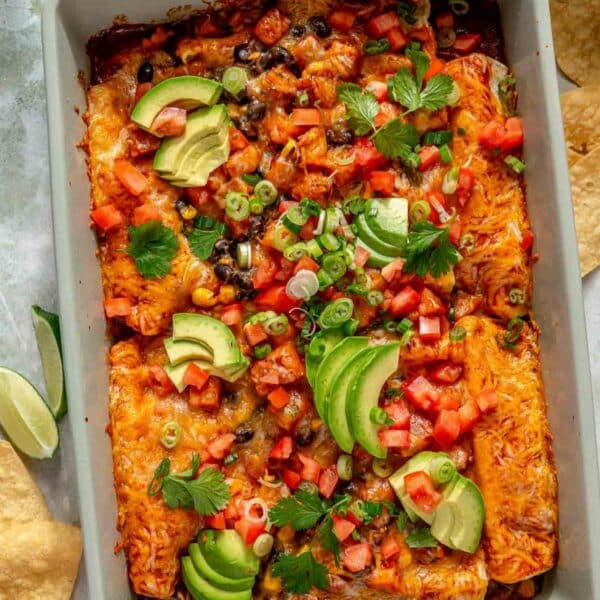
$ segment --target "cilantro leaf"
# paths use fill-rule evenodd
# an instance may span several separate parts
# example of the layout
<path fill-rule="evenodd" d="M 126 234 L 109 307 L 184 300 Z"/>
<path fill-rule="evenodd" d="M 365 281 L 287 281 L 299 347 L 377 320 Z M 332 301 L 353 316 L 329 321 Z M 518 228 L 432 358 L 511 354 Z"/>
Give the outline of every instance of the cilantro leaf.
<path fill-rule="evenodd" d="M 323 520 L 318 530 L 320 542 L 325 549 L 333 553 L 336 564 L 339 566 L 341 547 L 339 540 L 333 529 L 333 519 L 331 514 L 328 514 Z"/>
<path fill-rule="evenodd" d="M 193 253 L 202 260 L 208 259 L 212 253 L 215 245 L 225 232 L 226 227 L 223 223 L 213 220 L 202 219 L 207 222 L 197 223 L 195 227 L 188 235 L 188 242 Z"/>
<path fill-rule="evenodd" d="M 179 241 L 173 230 L 163 225 L 160 220 L 152 220 L 135 227 L 129 227 L 130 241 L 125 251 L 134 259 L 137 271 L 145 278 L 160 278 L 166 276 L 171 270 L 171 261 L 177 254 L 179 247 Z"/>
<path fill-rule="evenodd" d="M 281 554 L 273 565 L 272 574 L 276 577 L 281 577 L 287 590 L 293 594 L 303 595 L 308 593 L 313 586 L 323 590 L 329 588 L 328 572 L 327 568 L 315 560 L 311 551 L 307 551 L 295 556 Z"/>
<path fill-rule="evenodd" d="M 453 80 L 450 76 L 443 74 L 437 74 L 430 79 L 421 94 L 421 105 L 428 110 L 433 111 L 438 110 L 446 105 L 448 101 L 448 98 L 453 89 Z"/>
<path fill-rule="evenodd" d="M 439 277 L 449 271 L 453 265 L 457 264 L 462 258 L 458 251 L 449 239 L 449 227 L 437 227 L 429 222 L 423 221 L 415 224 L 408 236 L 406 248 L 406 261 L 404 265 L 404 270 L 409 273 L 415 273 L 422 278 L 429 272 L 435 277 Z"/>
<path fill-rule="evenodd" d="M 413 530 L 406 538 L 406 543 L 411 548 L 422 548 L 437 547 L 438 543 L 436 539 L 432 535 L 428 527 L 423 527 Z"/>
<path fill-rule="evenodd" d="M 412 151 L 412 149 L 419 141 L 419 136 L 414 126 L 408 123 L 404 123 L 398 119 L 393 119 L 380 128 L 375 134 L 374 139 L 377 150 L 389 158 L 402 158 Z"/>
<path fill-rule="evenodd" d="M 419 91 L 421 90 L 424 77 L 430 65 L 430 59 L 425 52 L 408 48 L 406 52 L 406 55 L 410 60 L 415 70 L 416 85 Z"/>
<path fill-rule="evenodd" d="M 169 509 L 174 509 L 178 508 L 191 509 L 194 505 L 193 498 L 187 487 L 187 481 L 171 476 L 169 476 L 164 479 L 162 488 L 163 500 Z"/>
<path fill-rule="evenodd" d="M 323 502 L 319 497 L 317 493 L 311 493 L 300 489 L 295 495 L 280 499 L 277 503 L 269 512 L 269 520 L 274 524 L 280 527 L 287 524 L 291 525 L 296 531 L 304 530 L 314 526 L 328 510 L 328 504 Z"/>
<path fill-rule="evenodd" d="M 400 68 L 394 76 L 389 79 L 388 84 L 388 93 L 391 98 L 411 111 L 417 110 L 420 106 L 421 102 L 419 88 L 412 73 L 406 68 Z"/>
<path fill-rule="evenodd" d="M 187 483 L 187 487 L 193 499 L 193 506 L 198 513 L 203 516 L 215 514 L 226 507 L 230 499 L 229 487 L 222 472 L 216 468 L 207 468 L 201 472 L 197 478 L 192 480 Z"/>
<path fill-rule="evenodd" d="M 364 91 L 359 85 L 352 83 L 342 83 L 337 86 L 337 96 L 339 100 L 345 103 L 347 111 L 347 119 L 351 127 L 357 135 L 364 135 L 374 128 L 374 120 L 380 109 L 379 105 L 376 98 L 372 93 Z"/>

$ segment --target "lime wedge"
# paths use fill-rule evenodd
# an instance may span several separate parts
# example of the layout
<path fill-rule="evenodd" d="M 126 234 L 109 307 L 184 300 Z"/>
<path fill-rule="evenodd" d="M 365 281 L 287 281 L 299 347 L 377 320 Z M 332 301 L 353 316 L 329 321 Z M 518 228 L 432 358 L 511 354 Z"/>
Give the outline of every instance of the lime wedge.
<path fill-rule="evenodd" d="M 16 372 L 4 367 L 0 367 L 0 424 L 14 445 L 25 454 L 33 458 L 40 459 L 51 457 L 58 446 L 59 436 L 57 425 L 52 413 L 37 390 L 26 379 Z"/>
<path fill-rule="evenodd" d="M 61 417 L 67 412 L 67 406 L 61 348 L 59 319 L 58 315 L 48 312 L 37 306 L 32 306 L 32 317 L 38 348 L 40 353 L 47 393 L 47 402 L 56 419 Z"/>

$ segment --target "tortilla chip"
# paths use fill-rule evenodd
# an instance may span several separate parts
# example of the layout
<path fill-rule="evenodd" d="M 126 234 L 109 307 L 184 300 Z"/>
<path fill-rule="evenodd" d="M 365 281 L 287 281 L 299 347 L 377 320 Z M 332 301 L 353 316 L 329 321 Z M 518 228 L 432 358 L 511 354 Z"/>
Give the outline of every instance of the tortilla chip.
<path fill-rule="evenodd" d="M 52 518 L 42 495 L 40 491 L 29 474 L 25 466 L 11 444 L 6 441 L 0 440 L 0 520 L 23 521 L 48 520 Z"/>
<path fill-rule="evenodd" d="M 25 523 L 0 523 L 0 600 L 69 600 L 71 597 L 82 553 L 82 539 L 80 529 L 71 525 L 48 521 L 32 521 Z"/>
<path fill-rule="evenodd" d="M 598 52 L 598 45 L 600 38 L 600 3 L 596 0 L 551 0 L 550 3 L 555 51 L 558 64 L 566 76 L 580 85 L 586 85 L 600 83 L 600 52 Z"/>
<path fill-rule="evenodd" d="M 592 85 L 562 93 L 561 100 L 564 130 L 567 146 L 580 154 L 586 154 L 600 144 L 600 85 Z"/>
<path fill-rule="evenodd" d="M 569 147 L 567 145 L 567 156 L 569 169 L 575 165 L 584 155 L 581 154 L 575 151 Z"/>
<path fill-rule="evenodd" d="M 600 147 L 583 157 L 570 169 L 570 175 L 578 243 L 579 255 L 582 277 L 600 265 Z"/>

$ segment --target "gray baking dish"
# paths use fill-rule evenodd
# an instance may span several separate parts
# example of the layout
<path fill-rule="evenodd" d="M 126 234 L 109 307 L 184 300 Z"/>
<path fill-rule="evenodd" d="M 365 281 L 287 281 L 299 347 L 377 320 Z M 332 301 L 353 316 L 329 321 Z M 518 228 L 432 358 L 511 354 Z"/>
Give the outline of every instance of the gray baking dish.
<path fill-rule="evenodd" d="M 520 108 L 525 122 L 528 202 L 540 259 L 535 268 L 535 309 L 542 331 L 542 364 L 560 488 L 560 559 L 557 569 L 547 577 L 541 599 L 600 600 L 600 495 L 591 388 L 577 252 L 547 0 L 500 0 L 507 54 L 518 81 Z M 89 71 L 85 46 L 90 35 L 110 25 L 115 15 L 127 14 L 129 22 L 149 22 L 164 19 L 169 6 L 165 0 L 45 0 L 43 7 L 43 42 L 48 103 L 55 245 L 67 383 L 70 405 L 69 415 L 74 433 L 80 500 L 90 598 L 94 600 L 123 600 L 130 597 L 124 558 L 112 552 L 117 538 L 110 441 L 104 430 L 108 419 L 106 351 L 107 347 L 99 270 L 95 255 L 95 238 L 89 227 L 89 187 L 84 153 L 77 148 L 86 129 L 79 113 L 85 111 L 85 94 L 77 73 Z"/>

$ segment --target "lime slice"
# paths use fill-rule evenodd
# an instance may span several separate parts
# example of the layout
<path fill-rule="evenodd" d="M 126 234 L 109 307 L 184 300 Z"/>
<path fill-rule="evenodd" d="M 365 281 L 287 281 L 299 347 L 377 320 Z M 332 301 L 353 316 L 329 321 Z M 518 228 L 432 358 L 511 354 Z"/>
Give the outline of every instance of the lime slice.
<path fill-rule="evenodd" d="M 46 311 L 37 306 L 32 306 L 32 317 L 38 348 L 40 353 L 49 406 L 56 419 L 61 417 L 67 412 L 67 407 L 65 387 L 61 348 L 59 319 L 58 315 Z"/>
<path fill-rule="evenodd" d="M 41 459 L 51 457 L 58 446 L 59 436 L 57 425 L 52 413 L 37 390 L 22 376 L 16 372 L 4 367 L 0 367 L 0 424 L 14 445 L 25 454 L 33 458 Z"/>

